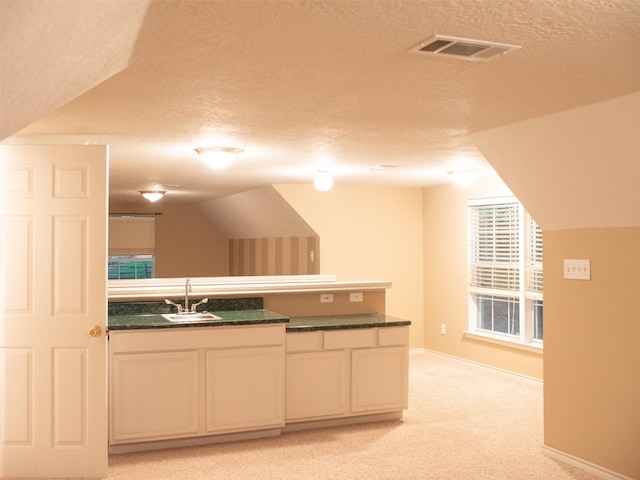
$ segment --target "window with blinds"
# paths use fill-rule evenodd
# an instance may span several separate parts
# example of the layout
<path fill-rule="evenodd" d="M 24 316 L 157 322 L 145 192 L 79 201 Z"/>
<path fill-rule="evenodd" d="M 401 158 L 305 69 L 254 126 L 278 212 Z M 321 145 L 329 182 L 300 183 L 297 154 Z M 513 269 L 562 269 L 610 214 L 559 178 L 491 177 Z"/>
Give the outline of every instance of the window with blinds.
<path fill-rule="evenodd" d="M 468 202 L 468 287 L 472 305 L 469 324 L 470 330 L 508 336 L 518 341 L 525 343 L 542 340 L 542 304 L 543 282 L 542 255 L 542 231 L 514 196 L 505 198 L 476 200 Z"/>
<path fill-rule="evenodd" d="M 108 270 L 108 279 L 141 279 L 154 277 L 155 249 L 155 216 L 141 216 L 137 214 L 125 214 L 121 215 L 117 214 L 109 217 Z"/>
<path fill-rule="evenodd" d="M 512 295 L 518 292 L 520 280 L 519 247 L 519 215 L 517 202 L 506 204 L 482 205 L 471 207 L 469 217 L 469 286 L 478 293 L 487 293 L 507 295 Z"/>

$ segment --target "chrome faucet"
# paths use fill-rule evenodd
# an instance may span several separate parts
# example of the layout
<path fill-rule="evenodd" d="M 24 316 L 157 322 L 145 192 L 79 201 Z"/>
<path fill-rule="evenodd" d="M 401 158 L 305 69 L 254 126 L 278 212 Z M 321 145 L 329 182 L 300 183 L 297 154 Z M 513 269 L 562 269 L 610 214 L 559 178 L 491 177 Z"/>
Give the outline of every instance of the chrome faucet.
<path fill-rule="evenodd" d="M 191 279 L 187 279 L 185 285 L 185 297 L 184 310 L 185 312 L 189 312 L 189 292 L 191 291 L 192 287 L 190 280 Z"/>
<path fill-rule="evenodd" d="M 166 304 L 175 306 L 177 309 L 177 314 L 180 315 L 191 313 L 195 313 L 195 308 L 200 304 L 208 302 L 208 299 L 204 299 L 196 304 L 192 305 L 190 311 L 189 306 L 189 293 L 192 289 L 192 285 L 190 279 L 187 279 L 185 285 L 185 299 L 184 306 L 173 302 L 169 299 L 165 299 Z"/>

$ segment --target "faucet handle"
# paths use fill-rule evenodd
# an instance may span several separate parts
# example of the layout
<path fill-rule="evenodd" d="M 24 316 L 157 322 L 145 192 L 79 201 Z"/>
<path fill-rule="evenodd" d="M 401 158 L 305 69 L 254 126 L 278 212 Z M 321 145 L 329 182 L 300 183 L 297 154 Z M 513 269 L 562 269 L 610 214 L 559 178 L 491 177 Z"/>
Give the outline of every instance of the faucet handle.
<path fill-rule="evenodd" d="M 208 298 L 205 298 L 200 301 L 196 303 L 191 305 L 191 312 L 194 313 L 196 312 L 196 307 L 200 305 L 208 302 Z"/>
<path fill-rule="evenodd" d="M 177 314 L 181 314 L 182 312 L 183 306 L 179 304 L 177 304 L 168 299 L 164 299 L 166 304 L 175 306 L 177 309 Z"/>

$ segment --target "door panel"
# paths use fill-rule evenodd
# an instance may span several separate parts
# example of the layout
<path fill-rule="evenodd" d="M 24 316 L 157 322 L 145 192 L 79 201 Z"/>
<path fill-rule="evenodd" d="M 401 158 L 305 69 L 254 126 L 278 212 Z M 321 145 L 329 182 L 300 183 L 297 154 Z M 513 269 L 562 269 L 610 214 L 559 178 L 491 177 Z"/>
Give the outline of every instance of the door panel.
<path fill-rule="evenodd" d="M 105 477 L 107 464 L 106 336 L 91 337 L 88 332 L 94 324 L 106 330 L 107 146 L 0 146 L 0 460 L 0 477 Z"/>
<path fill-rule="evenodd" d="M 85 373 L 87 369 L 87 348 L 53 348 L 53 353 L 53 445 L 58 446 L 68 445 L 81 446 L 86 446 L 87 404 L 87 381 Z"/>
<path fill-rule="evenodd" d="M 0 430 L 0 445 L 18 445 L 22 446 L 31 444 L 33 436 L 31 425 L 31 421 L 33 406 L 31 391 L 32 391 L 33 377 L 32 348 L 0 348 L 0 386 L 11 384 L 11 396 L 8 390 L 2 390 L 2 398 L 0 398 L 0 421 L 3 426 Z"/>

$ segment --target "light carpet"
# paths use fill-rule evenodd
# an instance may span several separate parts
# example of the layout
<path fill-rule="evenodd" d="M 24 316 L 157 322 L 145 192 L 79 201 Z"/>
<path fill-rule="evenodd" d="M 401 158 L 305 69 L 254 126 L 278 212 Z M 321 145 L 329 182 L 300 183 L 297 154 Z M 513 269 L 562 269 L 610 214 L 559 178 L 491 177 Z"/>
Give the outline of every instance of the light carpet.
<path fill-rule="evenodd" d="M 494 480 L 498 479 L 591 480 L 597 477 L 542 454 L 543 434 L 543 404 L 541 383 L 434 353 L 425 352 L 410 355 L 410 402 L 402 420 L 286 433 L 273 438 L 109 456 L 108 480 L 197 480 L 204 479 L 227 480 L 249 479 L 270 480 L 282 479 L 291 480 L 403 480 L 452 479 Z"/>

